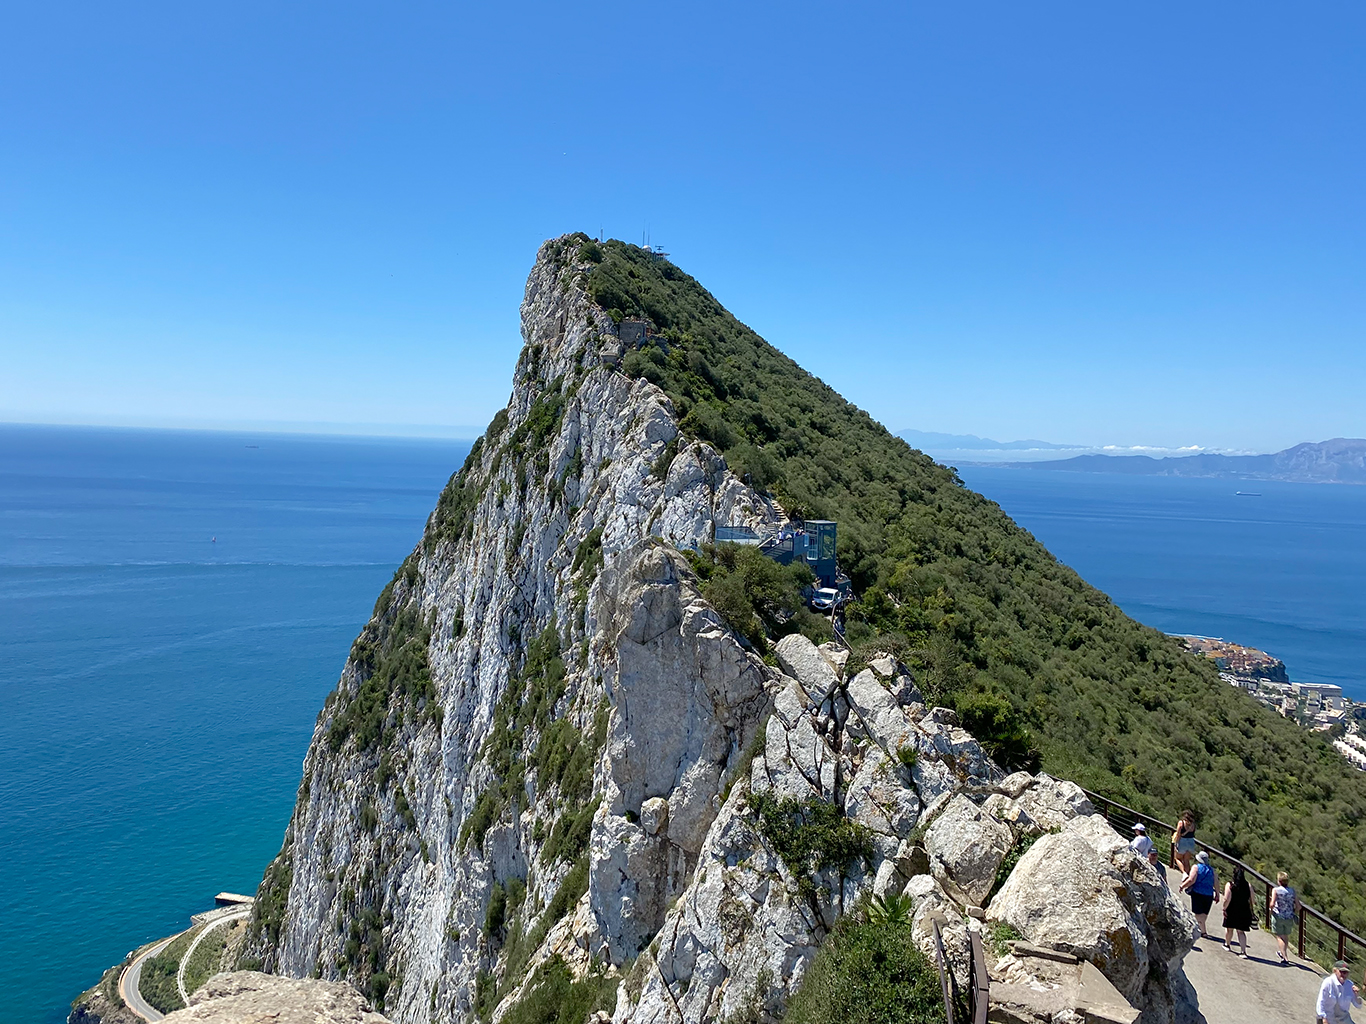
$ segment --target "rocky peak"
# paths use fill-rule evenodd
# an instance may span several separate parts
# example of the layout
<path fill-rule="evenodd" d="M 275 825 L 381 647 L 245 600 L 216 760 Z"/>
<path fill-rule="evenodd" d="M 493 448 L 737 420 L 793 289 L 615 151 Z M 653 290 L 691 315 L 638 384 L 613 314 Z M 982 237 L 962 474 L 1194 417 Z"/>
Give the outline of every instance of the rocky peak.
<path fill-rule="evenodd" d="M 929 914 L 942 920 L 959 970 L 976 906 L 1033 940 L 1066 948 L 1096 967 L 1153 1020 L 1172 1020 L 1189 920 L 1103 833 L 1077 787 L 1041 776 L 1005 776 L 946 709 L 928 709 L 908 670 L 887 655 L 851 671 L 847 651 L 787 635 L 767 661 L 708 603 L 684 553 L 712 539 L 717 524 L 778 525 L 784 512 L 736 478 L 714 447 L 683 435 L 671 400 L 654 384 L 616 372 L 624 347 L 612 317 L 594 304 L 585 286 L 593 249 L 582 235 L 542 246 L 521 306 L 524 342 L 511 397 L 443 493 L 419 544 L 379 600 L 318 720 L 284 847 L 260 887 L 247 960 L 279 974 L 350 982 L 396 1022 L 501 1020 L 531 998 L 570 998 L 618 1021 L 710 1021 L 758 1005 L 777 1011 L 791 994 L 835 922 L 875 895 L 910 899 L 919 943 L 927 946 Z M 1026 898 L 1052 884 L 1040 859 L 1023 856 L 1003 886 L 997 875 L 1028 839 L 1054 828 L 1095 882 L 1127 887 L 1097 911 L 1103 923 L 1132 929 L 1132 957 L 1112 927 L 1102 941 L 1075 907 L 1068 926 Z M 1025 868 L 1038 876 L 1011 886 Z"/>

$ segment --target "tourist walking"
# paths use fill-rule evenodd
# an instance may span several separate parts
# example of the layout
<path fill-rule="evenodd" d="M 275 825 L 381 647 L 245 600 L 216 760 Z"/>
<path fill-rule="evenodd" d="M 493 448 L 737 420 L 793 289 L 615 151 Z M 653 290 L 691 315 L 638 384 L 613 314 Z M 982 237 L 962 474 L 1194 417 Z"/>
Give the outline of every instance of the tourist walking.
<path fill-rule="evenodd" d="M 1163 885 L 1169 888 L 1169 883 L 1167 877 L 1166 867 L 1160 861 L 1156 847 L 1149 850 L 1147 857 L 1148 862 L 1157 872 Z"/>
<path fill-rule="evenodd" d="M 1231 944 L 1235 931 L 1241 946 L 1241 956 L 1248 959 L 1247 944 L 1247 931 L 1252 928 L 1254 915 L 1252 891 L 1242 867 L 1235 867 L 1231 881 L 1226 884 L 1222 899 L 1223 923 L 1225 931 L 1224 946 L 1226 950 L 1233 951 Z"/>
<path fill-rule="evenodd" d="M 1195 816 L 1193 811 L 1188 809 L 1183 811 L 1172 837 L 1175 858 L 1183 874 L 1188 874 L 1192 869 L 1192 863 L 1196 850 L 1195 835 L 1196 831 Z"/>
<path fill-rule="evenodd" d="M 1153 848 L 1153 842 L 1147 834 L 1145 824 L 1137 823 L 1132 826 L 1134 836 L 1129 845 L 1141 858 L 1147 859 L 1149 853 Z"/>
<path fill-rule="evenodd" d="M 1289 966 L 1288 949 L 1288 938 L 1292 932 L 1300 907 L 1300 903 L 1296 891 L 1288 885 L 1288 875 L 1284 872 L 1280 872 L 1277 877 L 1277 885 L 1271 892 L 1271 931 L 1276 940 L 1278 948 L 1278 959 L 1282 965 Z"/>
<path fill-rule="evenodd" d="M 1324 980 L 1321 985 L 1316 1006 L 1316 1016 L 1318 1024 L 1353 1024 L 1350 1010 L 1353 1005 L 1361 1006 L 1362 1002 L 1349 975 L 1349 968 L 1345 961 L 1337 960 L 1333 966 L 1333 970 Z"/>
<path fill-rule="evenodd" d="M 1208 852 L 1201 850 L 1195 857 L 1196 862 L 1187 876 L 1180 885 L 1180 890 L 1190 894 L 1192 911 L 1198 922 L 1202 938 L 1209 938 L 1207 931 L 1207 917 L 1215 895 L 1215 872 L 1208 862 Z"/>

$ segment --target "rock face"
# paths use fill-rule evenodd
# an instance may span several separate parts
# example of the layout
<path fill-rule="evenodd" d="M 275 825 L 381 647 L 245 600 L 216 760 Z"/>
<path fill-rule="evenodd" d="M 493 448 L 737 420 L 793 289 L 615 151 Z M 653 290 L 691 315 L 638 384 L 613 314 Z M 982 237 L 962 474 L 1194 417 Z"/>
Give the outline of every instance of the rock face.
<path fill-rule="evenodd" d="M 186 1007 L 167 1016 L 165 1020 L 174 1024 L 197 1022 L 204 1024 L 255 1024 L 266 1021 L 276 1024 L 317 1024 L 320 1020 L 333 1024 L 389 1024 L 388 1019 L 372 1010 L 368 1002 L 352 987 L 343 983 L 282 978 L 254 972 L 237 972 L 214 976 L 191 997 Z"/>
<path fill-rule="evenodd" d="M 1140 867 L 1127 863 L 1077 788 L 1042 776 L 1004 776 L 948 710 L 927 708 L 908 670 L 888 656 L 850 672 L 846 652 L 793 635 L 776 644 L 776 667 L 759 657 L 706 602 L 684 552 L 712 539 L 717 525 L 779 526 L 783 512 L 738 481 L 711 446 L 681 437 L 673 405 L 657 387 L 614 370 L 625 349 L 611 319 L 587 297 L 582 243 L 570 237 L 545 244 L 528 281 L 513 395 L 442 496 L 419 545 L 382 595 L 318 721 L 283 849 L 262 881 L 245 960 L 282 975 L 348 981 L 399 1024 L 501 1017 L 549 972 L 623 971 L 610 1014 L 616 1022 L 710 1021 L 758 1003 L 779 1010 L 837 918 L 873 894 L 904 893 L 912 902 L 918 941 L 929 952 L 933 917 L 963 981 L 974 905 L 1041 944 L 1054 943 L 1090 961 L 1154 1021 L 1173 1019 L 1191 922 Z M 993 898 L 1000 868 L 1017 845 L 1053 828 L 1034 848 L 1065 850 L 1072 878 L 1056 878 L 1044 853 L 1027 853 Z M 1031 899 L 1035 890 L 1088 897 L 1088 912 Z M 822 838 L 800 856 L 788 839 L 794 832 Z"/>

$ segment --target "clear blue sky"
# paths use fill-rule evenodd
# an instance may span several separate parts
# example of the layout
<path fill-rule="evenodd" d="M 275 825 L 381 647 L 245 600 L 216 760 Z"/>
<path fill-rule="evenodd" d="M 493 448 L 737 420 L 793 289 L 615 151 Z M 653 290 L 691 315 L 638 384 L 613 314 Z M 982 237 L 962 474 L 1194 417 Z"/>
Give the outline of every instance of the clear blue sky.
<path fill-rule="evenodd" d="M 0 48 L 0 419 L 180 425 L 290 423 L 415 426 L 482 424 L 505 402 L 519 341 L 517 311 L 526 272 L 541 239 L 577 229 L 639 241 L 645 228 L 743 320 L 891 427 L 1082 442 L 1276 448 L 1304 439 L 1365 435 L 1366 95 L 1366 6 L 1343 4 L 625 4 L 71 3 L 8 5 Z"/>

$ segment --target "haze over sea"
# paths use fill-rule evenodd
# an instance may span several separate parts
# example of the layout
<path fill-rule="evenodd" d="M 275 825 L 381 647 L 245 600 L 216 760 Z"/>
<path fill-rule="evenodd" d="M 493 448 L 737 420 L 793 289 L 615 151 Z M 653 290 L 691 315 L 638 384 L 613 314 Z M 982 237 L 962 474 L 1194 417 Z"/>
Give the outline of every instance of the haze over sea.
<path fill-rule="evenodd" d="M 222 889 L 252 893 L 282 838 L 314 720 L 382 586 L 415 543 L 440 490 L 469 447 L 459 442 L 0 426 L 0 643 L 7 667 L 0 684 L 0 872 L 0 985 L 6 993 L 0 1019 L 57 1024 L 70 999 L 137 944 L 179 930 Z M 968 467 L 961 474 L 1138 619 L 1168 631 L 1207 633 L 1263 647 L 1285 660 L 1294 679 L 1340 682 L 1353 696 L 1366 697 L 1366 488 L 1114 476 Z"/>

